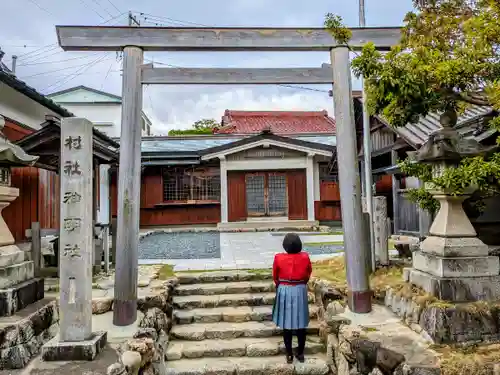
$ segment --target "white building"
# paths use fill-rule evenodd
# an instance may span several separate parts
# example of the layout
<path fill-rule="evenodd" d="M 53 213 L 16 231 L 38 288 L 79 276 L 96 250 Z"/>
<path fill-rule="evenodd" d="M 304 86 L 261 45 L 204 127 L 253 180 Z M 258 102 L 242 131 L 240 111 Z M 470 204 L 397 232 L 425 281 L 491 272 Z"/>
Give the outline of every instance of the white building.
<path fill-rule="evenodd" d="M 53 93 L 47 96 L 55 102 L 64 107 L 78 117 L 84 117 L 93 122 L 94 126 L 100 131 L 111 137 L 120 137 L 121 129 L 121 121 L 122 97 L 84 86 L 78 86 L 72 88 Z M 142 112 L 141 127 L 143 136 L 148 136 L 152 134 L 152 124 L 150 120 L 144 112 Z"/>

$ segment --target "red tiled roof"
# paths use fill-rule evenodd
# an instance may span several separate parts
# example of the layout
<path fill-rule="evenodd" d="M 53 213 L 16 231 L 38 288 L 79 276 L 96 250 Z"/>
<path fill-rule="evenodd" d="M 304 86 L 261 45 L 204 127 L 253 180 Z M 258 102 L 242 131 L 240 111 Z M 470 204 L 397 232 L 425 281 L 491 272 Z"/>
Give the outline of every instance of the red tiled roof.
<path fill-rule="evenodd" d="M 327 111 L 240 111 L 226 110 L 222 120 L 222 126 L 214 131 L 215 134 L 253 134 L 262 132 L 264 130 L 269 129 L 275 134 L 312 133 L 335 133 L 335 120 L 328 116 Z"/>

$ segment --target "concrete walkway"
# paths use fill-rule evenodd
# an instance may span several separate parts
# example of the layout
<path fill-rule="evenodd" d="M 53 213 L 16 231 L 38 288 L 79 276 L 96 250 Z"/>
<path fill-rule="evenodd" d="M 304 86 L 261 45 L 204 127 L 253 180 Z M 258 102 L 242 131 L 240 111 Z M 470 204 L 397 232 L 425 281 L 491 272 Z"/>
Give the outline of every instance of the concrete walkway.
<path fill-rule="evenodd" d="M 254 269 L 271 268 L 275 254 L 283 251 L 282 247 L 283 235 L 279 235 L 275 232 L 253 232 L 251 233 L 220 233 L 220 243 L 221 257 L 212 259 L 186 259 L 164 260 L 140 260 L 139 264 L 173 264 L 175 271 L 202 270 L 231 269 Z M 339 242 L 344 240 L 342 235 L 305 235 L 301 237 L 303 243 Z M 331 254 L 317 255 L 311 256 L 312 261 L 330 258 L 339 255 L 337 252 Z"/>

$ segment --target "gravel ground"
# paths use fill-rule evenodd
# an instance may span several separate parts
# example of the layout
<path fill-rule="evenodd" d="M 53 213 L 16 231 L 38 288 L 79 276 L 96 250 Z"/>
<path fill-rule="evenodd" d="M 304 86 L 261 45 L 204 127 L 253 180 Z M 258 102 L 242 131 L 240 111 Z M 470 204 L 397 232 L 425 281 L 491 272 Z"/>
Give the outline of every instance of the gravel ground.
<path fill-rule="evenodd" d="M 303 246 L 303 250 L 307 252 L 311 255 L 325 255 L 337 253 L 345 251 L 344 250 L 344 246 L 342 245 L 329 245 L 327 244 L 323 245 L 317 244 L 319 245 L 305 245 Z"/>
<path fill-rule="evenodd" d="M 216 232 L 194 233 L 166 233 L 160 232 L 151 234 L 141 238 L 139 242 L 139 259 L 209 259 L 221 257 L 220 246 L 220 233 Z"/>

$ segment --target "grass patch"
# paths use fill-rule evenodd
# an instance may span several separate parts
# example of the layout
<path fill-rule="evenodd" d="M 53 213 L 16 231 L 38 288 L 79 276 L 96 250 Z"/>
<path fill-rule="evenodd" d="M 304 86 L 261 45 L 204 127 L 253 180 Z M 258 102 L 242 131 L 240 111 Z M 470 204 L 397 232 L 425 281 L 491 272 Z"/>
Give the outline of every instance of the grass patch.
<path fill-rule="evenodd" d="M 342 245 L 345 243 L 342 241 L 333 241 L 329 242 L 309 242 L 302 244 L 305 246 L 311 246 L 316 247 L 326 245 Z"/>
<path fill-rule="evenodd" d="M 163 265 L 162 265 L 158 272 L 158 279 L 161 280 L 166 280 L 175 276 L 175 274 L 173 270 L 174 267 L 171 265 L 165 264 Z"/>
<path fill-rule="evenodd" d="M 310 242 L 304 243 L 304 246 L 312 246 L 331 245 L 343 245 L 344 243 L 343 239 L 338 241 L 318 242 Z M 394 241 L 390 239 L 388 241 L 388 250 L 395 250 Z M 324 235 L 326 234 L 316 234 L 319 235 Z M 331 235 L 329 234 L 331 233 L 327 234 L 326 235 Z"/>
<path fill-rule="evenodd" d="M 185 274 L 200 273 L 221 272 L 234 272 L 243 271 L 254 274 L 266 274 L 271 272 L 273 270 L 270 268 L 268 269 L 222 269 L 200 270 L 193 270 L 179 271 L 175 273 L 178 274 Z"/>
<path fill-rule="evenodd" d="M 500 344 L 492 344 L 488 345 L 481 345 L 464 348 L 443 345 L 432 347 L 440 356 L 440 365 L 442 375 L 489 375 L 493 373 L 492 370 L 494 364 L 500 362 Z"/>
<path fill-rule="evenodd" d="M 336 256 L 338 257 L 319 261 L 313 263 L 313 276 L 332 282 L 341 292 L 346 292 L 347 288 L 346 269 L 343 256 Z M 391 287 L 397 290 L 408 284 L 403 281 L 402 272 L 402 267 L 394 266 L 382 268 L 370 275 L 370 285 L 376 296 L 388 287 Z"/>
<path fill-rule="evenodd" d="M 270 269 L 245 269 L 240 271 L 245 271 L 252 274 L 262 275 L 263 274 L 268 274 L 273 271 Z"/>
<path fill-rule="evenodd" d="M 308 233 L 304 236 L 310 237 L 308 236 L 322 236 L 339 235 L 343 235 L 343 231 L 341 230 L 336 230 L 332 231 L 326 232 L 320 232 Z"/>

